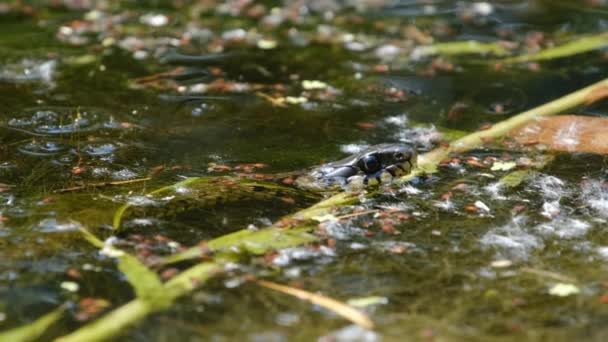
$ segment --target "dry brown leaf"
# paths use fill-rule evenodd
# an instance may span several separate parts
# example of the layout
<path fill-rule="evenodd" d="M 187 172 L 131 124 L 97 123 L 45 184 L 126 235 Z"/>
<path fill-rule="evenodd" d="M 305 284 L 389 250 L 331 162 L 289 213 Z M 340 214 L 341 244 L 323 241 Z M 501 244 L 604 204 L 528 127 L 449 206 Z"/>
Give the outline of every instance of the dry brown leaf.
<path fill-rule="evenodd" d="M 519 143 L 523 145 L 542 145 L 550 150 L 568 152 L 581 152 L 603 154 L 608 154 L 608 118 L 604 118 L 572 115 L 562 115 L 550 117 L 541 118 L 518 128 L 508 134 Z"/>

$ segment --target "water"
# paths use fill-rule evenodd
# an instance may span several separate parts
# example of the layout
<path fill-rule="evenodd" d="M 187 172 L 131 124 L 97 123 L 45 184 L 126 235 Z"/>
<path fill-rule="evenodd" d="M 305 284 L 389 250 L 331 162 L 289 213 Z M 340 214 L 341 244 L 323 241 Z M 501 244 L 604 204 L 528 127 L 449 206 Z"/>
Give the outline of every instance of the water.
<path fill-rule="evenodd" d="M 472 39 L 487 42 L 505 40 L 519 44 L 515 51 L 535 51 L 569 36 L 604 31 L 608 7 L 584 1 L 511 1 L 481 2 L 455 1 L 341 2 L 219 2 L 209 6 L 187 2 L 137 2 L 125 5 L 64 1 L 63 6 L 37 2 L 32 8 L 10 4 L 0 10 L 0 157 L 0 331 L 28 323 L 65 302 L 72 303 L 66 315 L 43 338 L 48 339 L 67 334 L 93 319 L 82 313 L 83 299 L 104 299 L 114 309 L 133 298 L 133 291 L 111 257 L 103 256 L 76 231 L 84 226 L 102 238 L 110 238 L 113 212 L 128 201 L 153 201 L 144 194 L 191 176 L 265 177 L 309 168 L 378 143 L 406 142 L 423 153 L 439 145 L 445 128 L 470 132 L 604 78 L 605 58 L 603 50 L 553 61 L 495 67 L 488 55 L 413 57 L 414 47 L 427 42 Z M 456 156 L 432 177 L 397 187 L 340 212 L 370 212 L 318 225 L 322 242 L 247 259 L 162 312 L 149 316 L 118 338 L 124 340 L 240 340 L 263 341 L 310 340 L 368 341 L 413 339 L 484 340 L 501 338 L 535 340 L 604 340 L 606 335 L 606 265 L 608 242 L 604 233 L 608 213 L 605 162 L 601 155 L 562 154 L 514 188 L 504 187 L 498 180 L 510 171 L 491 171 L 493 161 L 536 161 L 541 153 L 494 146 Z M 274 199 L 265 197 L 201 206 L 181 211 L 163 206 L 172 199 L 154 202 L 155 209 L 129 217 L 116 245 L 146 261 L 243 228 L 262 229 L 282 216 L 314 203 L 312 197 L 299 193 Z M 382 299 L 363 309 L 377 325 L 373 332 L 362 330 L 321 307 L 242 281 L 247 273 L 347 301 L 374 296 Z M 575 285 L 580 293 L 561 298 L 550 290 L 563 283 Z M 602 117 L 607 114 L 601 102 L 574 112 Z M 65 281 L 78 283 L 77 292 L 66 291 Z M 131 184 L 105 184 L 133 180 Z M 191 264 L 177 264 L 178 271 Z"/>

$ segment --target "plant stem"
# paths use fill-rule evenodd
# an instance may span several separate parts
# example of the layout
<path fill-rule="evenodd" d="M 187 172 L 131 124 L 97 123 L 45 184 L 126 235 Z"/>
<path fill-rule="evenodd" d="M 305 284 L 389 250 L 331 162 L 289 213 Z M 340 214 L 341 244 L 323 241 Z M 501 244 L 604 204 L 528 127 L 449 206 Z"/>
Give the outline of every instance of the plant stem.
<path fill-rule="evenodd" d="M 553 115 L 586 103 L 596 94 L 608 88 L 608 79 L 604 80 L 548 103 L 524 112 L 499 123 L 487 130 L 476 132 L 455 141 L 446 147 L 441 147 L 422 155 L 419 159 L 418 166 L 412 173 L 401 178 L 402 182 L 418 175 L 436 171 L 438 164 L 452 153 L 462 153 L 481 146 L 485 143 L 503 137 L 510 131 L 515 128 L 539 117 Z M 162 310 L 165 306 L 156 306 L 142 298 L 137 298 L 92 323 L 88 324 L 72 333 L 58 339 L 58 341 L 96 341 L 109 339 L 122 333 L 126 327 L 130 326 L 143 319 L 151 313 Z M 203 285 L 205 281 L 222 270 L 222 265 L 216 262 L 206 262 L 187 269 L 162 286 L 167 291 L 166 295 L 169 300 L 168 305 L 176 299 L 191 292 L 199 286 Z M 308 208 L 299 211 L 289 216 L 303 220 L 309 220 L 313 217 L 329 213 L 333 208 L 352 203 L 357 201 L 359 194 L 350 192 L 342 192 L 326 199 Z M 266 239 L 264 244 L 260 251 L 267 251 L 274 247 L 280 249 L 280 244 L 285 242 L 273 235 L 274 240 Z M 240 241 L 233 241 L 229 239 L 229 245 Z M 244 234 L 237 232 L 231 234 Z M 311 240 L 302 239 L 306 242 Z"/>
<path fill-rule="evenodd" d="M 448 157 L 452 153 L 462 153 L 482 146 L 486 143 L 502 138 L 510 131 L 535 119 L 546 116 L 555 115 L 583 104 L 587 104 L 590 99 L 595 100 L 594 94 L 600 94 L 608 88 L 608 78 L 598 82 L 550 102 L 528 110 L 494 125 L 489 129 L 472 133 L 465 136 L 451 143 L 446 147 L 439 147 L 418 157 L 418 166 L 409 174 L 402 177 L 400 181 L 404 182 L 422 174 L 435 172 L 440 162 Z M 292 215 L 294 218 L 307 219 L 326 214 L 335 207 L 351 203 L 358 198 L 355 193 L 341 192 L 308 208 L 302 210 Z"/>

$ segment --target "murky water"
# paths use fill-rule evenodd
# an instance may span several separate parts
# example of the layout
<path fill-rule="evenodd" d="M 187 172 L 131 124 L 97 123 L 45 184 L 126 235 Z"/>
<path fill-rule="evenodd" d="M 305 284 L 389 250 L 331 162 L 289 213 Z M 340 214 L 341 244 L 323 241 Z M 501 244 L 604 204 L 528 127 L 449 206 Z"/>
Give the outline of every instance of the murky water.
<path fill-rule="evenodd" d="M 0 330 L 24 325 L 68 301 L 69 312 L 43 337 L 48 340 L 68 333 L 95 319 L 83 313 L 83 299 L 104 299 L 112 309 L 132 300 L 134 293 L 112 258 L 102 255 L 76 231 L 83 226 L 103 238 L 110 238 L 114 211 L 127 202 L 152 209 L 127 217 L 117 245 L 145 260 L 244 228 L 261 228 L 321 198 L 294 188 L 273 200 L 263 196 L 206 204 L 191 199 L 186 208 L 168 208 L 168 197 L 155 202 L 144 194 L 192 176 L 256 177 L 276 181 L 276 175 L 305 170 L 379 143 L 400 142 L 414 146 L 422 153 L 436 147 L 455 130 L 471 132 L 601 79 L 606 75 L 606 56 L 603 50 L 551 61 L 498 66 L 491 55 L 423 55 L 420 45 L 454 40 L 503 41 L 520 54 L 543 49 L 566 37 L 605 31 L 608 8 L 603 1 L 477 1 L 279 1 L 131 2 L 126 8 L 111 2 L 62 1 L 0 6 Z M 499 180 L 511 170 L 491 170 L 494 161 L 516 162 L 522 168 L 552 153 L 498 145 L 455 156 L 433 176 L 396 187 L 344 210 L 344 215 L 357 210 L 371 213 L 318 224 L 321 242 L 244 260 L 165 311 L 149 316 L 118 338 L 129 341 L 202 340 L 301 341 L 454 340 L 524 339 L 531 340 L 605 340 L 608 320 L 608 239 L 604 233 L 608 216 L 608 191 L 604 156 L 577 153 L 559 154 L 511 188 Z M 346 301 L 374 296 L 378 300 L 364 309 L 378 326 L 371 332 L 357 327 L 321 307 L 242 281 L 248 273 Z M 605 117 L 605 106 L 601 102 L 574 112 Z M 570 285 L 577 290 L 564 297 L 560 285 Z"/>

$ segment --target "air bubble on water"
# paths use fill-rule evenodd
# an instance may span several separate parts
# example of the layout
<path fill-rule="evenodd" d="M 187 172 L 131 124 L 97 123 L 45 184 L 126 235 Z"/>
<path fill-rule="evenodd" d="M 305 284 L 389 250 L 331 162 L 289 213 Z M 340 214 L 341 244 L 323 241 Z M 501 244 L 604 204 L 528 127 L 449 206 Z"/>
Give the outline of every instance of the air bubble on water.
<path fill-rule="evenodd" d="M 3 65 L 0 71 L 0 81 L 17 83 L 30 82 L 41 82 L 53 86 L 54 76 L 57 64 L 56 60 L 49 60 L 45 61 L 29 59 L 25 59 L 16 63 Z"/>
<path fill-rule="evenodd" d="M 47 156 L 54 155 L 58 153 L 66 150 L 68 148 L 63 144 L 55 141 L 49 140 L 35 140 L 30 142 L 29 142 L 22 145 L 17 148 L 18 151 L 24 154 L 34 156 Z"/>
<path fill-rule="evenodd" d="M 77 222 L 73 221 L 61 222 L 57 221 L 57 219 L 53 218 L 47 218 L 39 222 L 38 226 L 41 232 L 46 232 L 44 233 L 53 232 L 58 232 L 73 231 L 77 230 L 81 228 L 81 224 Z"/>
<path fill-rule="evenodd" d="M 203 109 L 199 107 L 195 107 L 197 108 L 192 109 L 192 116 L 196 117 L 200 117 L 203 113 Z"/>
<path fill-rule="evenodd" d="M 106 144 L 102 144 L 96 145 L 90 144 L 84 147 L 83 151 L 87 154 L 91 156 L 100 156 L 112 154 L 116 149 L 116 145 L 109 143 L 104 143 Z"/>
<path fill-rule="evenodd" d="M 113 121 L 110 117 L 101 110 L 90 108 L 66 107 L 52 106 L 50 107 L 39 107 L 29 108 L 16 115 L 7 122 L 8 126 L 13 127 L 36 134 L 46 134 L 53 135 L 79 133 L 93 131 Z"/>

